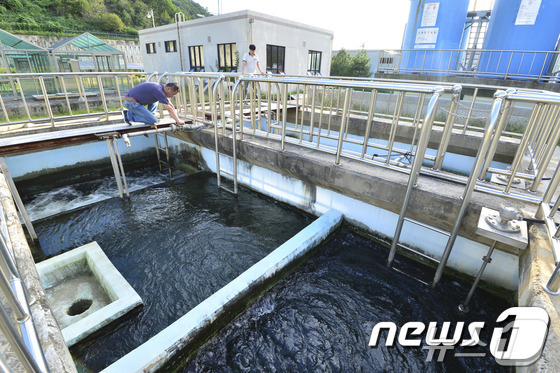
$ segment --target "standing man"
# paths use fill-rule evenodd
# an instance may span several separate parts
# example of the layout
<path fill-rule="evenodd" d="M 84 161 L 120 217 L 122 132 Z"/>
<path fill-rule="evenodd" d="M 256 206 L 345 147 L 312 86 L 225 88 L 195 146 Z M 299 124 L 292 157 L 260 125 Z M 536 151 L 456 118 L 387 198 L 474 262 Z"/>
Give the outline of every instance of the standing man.
<path fill-rule="evenodd" d="M 262 74 L 264 74 L 260 66 L 258 57 L 255 53 L 256 47 L 254 44 L 249 44 L 249 51 L 243 57 L 243 61 L 242 74 L 253 74 L 258 70 Z M 247 89 L 250 81 L 245 81 L 243 87 L 243 95 L 245 99 L 247 93 Z"/>
<path fill-rule="evenodd" d="M 157 108 L 157 102 L 163 103 L 169 114 L 175 121 L 178 125 L 184 125 L 185 122 L 178 117 L 173 104 L 167 99 L 173 97 L 179 92 L 179 88 L 177 84 L 172 82 L 165 85 L 151 82 L 144 82 L 132 88 L 125 96 L 125 106 L 128 110 L 123 110 L 123 117 L 125 122 L 131 125 L 131 122 L 142 122 L 150 126 L 154 126 L 159 121 L 154 114 Z"/>
<path fill-rule="evenodd" d="M 249 51 L 243 57 L 243 61 L 242 74 L 253 74 L 258 70 L 262 74 L 264 74 L 259 64 L 259 57 L 255 54 L 256 46 L 252 43 L 249 47 Z"/>

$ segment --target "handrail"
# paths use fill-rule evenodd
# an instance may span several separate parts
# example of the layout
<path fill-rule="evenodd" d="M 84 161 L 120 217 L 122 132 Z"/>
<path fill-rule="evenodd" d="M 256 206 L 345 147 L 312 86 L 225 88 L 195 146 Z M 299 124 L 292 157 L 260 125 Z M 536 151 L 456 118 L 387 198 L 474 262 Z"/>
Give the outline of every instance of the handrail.
<path fill-rule="evenodd" d="M 425 75 L 434 74 L 445 76 L 465 76 L 506 79 L 530 79 L 542 81 L 552 81 L 558 83 L 560 79 L 552 69 L 551 63 L 558 57 L 560 51 L 491 50 L 476 49 L 397 49 L 393 50 L 368 50 L 371 54 L 377 52 L 380 58 L 386 58 L 388 53 L 392 58 L 391 62 L 379 60 L 373 72 L 389 74 L 405 74 L 412 73 Z M 533 60 L 528 72 L 520 73 L 522 62 L 527 59 Z M 462 62 L 468 58 L 473 64 L 467 67 Z M 537 56 L 544 61 L 537 60 L 538 64 L 534 64 Z M 550 73 L 544 71 L 548 65 Z M 490 63 L 492 58 L 496 58 L 498 60 Z M 486 63 L 480 63 L 487 59 Z"/>
<path fill-rule="evenodd" d="M 387 108 L 395 106 L 390 94 L 383 96 L 385 91 L 402 92 L 409 107 L 414 103 L 417 113 L 424 110 L 422 95 L 433 92 L 437 85 L 426 83 L 344 79 L 328 77 L 257 75 L 243 75 L 235 73 L 219 74 L 223 80 L 232 82 L 223 86 L 225 100 L 217 101 L 220 106 L 217 121 L 233 115 L 228 107 L 235 83 L 241 79 L 257 86 L 259 97 L 253 102 L 248 102 L 244 110 L 252 112 L 262 101 L 264 106 L 277 109 L 261 111 L 264 122 L 252 115 L 249 127 L 243 126 L 239 128 L 241 138 L 250 126 L 252 135 L 279 139 L 283 144 L 296 142 L 301 145 L 337 154 L 338 142 L 361 144 L 362 150 L 355 154 L 346 150 L 339 152 L 339 156 L 355 158 L 407 173 L 392 156 L 401 158 L 410 152 L 396 144 L 382 145 L 370 138 L 370 127 L 366 126 L 367 140 L 356 140 L 347 133 L 340 138 L 333 137 L 336 128 L 350 117 L 360 117 L 369 122 L 391 118 L 391 133 L 395 133 L 402 121 L 419 128 L 423 122 L 401 110 L 392 114 L 379 112 L 385 105 L 380 104 L 382 98 L 388 99 Z M 432 170 L 422 169 L 421 173 L 430 174 L 436 172 L 442 177 L 465 183 L 467 178 L 445 173 L 445 156 L 451 135 L 457 137 L 456 128 L 462 129 L 462 135 L 474 137 L 472 133 L 457 125 L 459 119 L 468 107 L 458 100 L 457 86 L 446 85 L 442 87 L 445 92 L 437 112 L 445 115 L 446 120 L 433 122 L 442 127 L 443 133 L 440 145 L 435 156 L 426 155 L 426 160 L 435 162 Z M 506 127 L 510 120 L 517 120 L 518 110 L 525 110 L 527 117 L 536 110 L 539 102 L 557 102 L 560 95 L 540 90 L 515 89 L 515 100 L 511 99 L 511 111 L 503 120 L 504 127 L 499 130 L 499 138 L 522 138 L 522 134 L 513 137 Z M 506 177 L 518 177 L 533 183 L 537 188 L 541 178 L 542 167 L 532 169 L 528 172 L 522 172 L 520 167 L 511 170 L 494 167 L 490 158 L 482 170 Z M 538 204 L 539 199 L 530 192 L 515 191 L 492 184 L 484 183 L 482 176 L 475 190 L 506 196 L 510 198 Z M 210 92 L 196 97 L 190 93 L 190 103 L 183 102 L 184 108 L 193 112 L 189 117 L 202 122 L 202 112 L 212 113 L 212 103 L 200 101 Z M 194 79 L 216 80 L 218 73 L 171 73 L 167 75 L 172 80 L 190 82 Z M 530 144 L 536 162 L 548 161 L 551 143 Z M 287 120 L 284 116 L 290 107 L 295 108 L 296 122 L 293 126 L 289 123 L 284 129 Z M 349 89 L 350 100 L 346 112 L 339 97 L 344 89 Z M 310 117 L 320 117 L 320 123 L 307 128 L 303 120 L 306 113 Z M 366 105 L 371 95 L 370 108 L 357 109 L 359 96 L 366 96 L 361 101 Z M 366 159 L 374 148 L 389 155 Z M 270 119 L 283 109 L 283 118 L 279 118 L 277 123 Z M 294 131 L 299 140 L 285 136 Z M 351 133 L 360 136 L 354 127 L 350 126 Z M 338 125 L 337 112 L 344 115 Z M 481 139 L 484 133 L 482 127 L 478 132 Z M 468 101 L 472 110 L 474 98 Z M 330 148 L 325 143 L 337 142 Z M 491 156 L 497 152 L 497 148 L 492 148 Z M 268 89 L 259 89 L 261 83 Z M 526 149 L 521 147 L 520 152 L 525 153 Z M 498 148 L 498 142 L 493 145 Z"/>
<path fill-rule="evenodd" d="M 31 311 L 29 307 L 29 300 L 15 263 L 9 234 L 5 225 L 5 213 L 3 208 L 0 204 L 0 219 L 2 227 L 0 230 L 0 288 L 8 300 L 8 303 L 13 311 L 15 316 L 15 320 L 8 315 L 2 306 L 0 309 L 0 329 L 6 338 L 20 362 L 28 372 L 49 372 L 44 353 L 33 322 Z"/>
<path fill-rule="evenodd" d="M 485 134 L 480 146 L 476 159 L 465 188 L 461 200 L 462 202 L 453 227 L 449 237 L 440 262 L 438 265 L 432 286 L 437 285 L 441 278 L 457 236 L 461 224 L 477 182 L 478 176 L 482 169 L 492 142 L 500 140 L 494 134 L 498 122 L 502 113 L 501 111 L 504 100 L 505 93 L 497 93 L 493 104 L 491 114 L 487 124 Z"/>
<path fill-rule="evenodd" d="M 395 256 L 399 238 L 400 237 L 404 222 L 406 213 L 413 188 L 417 182 L 417 178 L 420 172 L 428 143 L 431 133 L 431 126 L 432 126 L 437 108 L 438 102 L 444 90 L 442 89 L 435 92 L 434 93 L 430 100 L 419 141 L 411 171 L 409 177 L 406 190 L 401 209 L 390 251 L 387 264 L 391 266 Z"/>

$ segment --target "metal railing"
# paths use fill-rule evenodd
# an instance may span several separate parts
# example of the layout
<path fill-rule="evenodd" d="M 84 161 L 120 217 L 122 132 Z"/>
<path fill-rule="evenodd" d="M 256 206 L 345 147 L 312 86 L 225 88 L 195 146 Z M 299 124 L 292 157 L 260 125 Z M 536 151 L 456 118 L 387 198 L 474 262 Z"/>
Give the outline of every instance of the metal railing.
<path fill-rule="evenodd" d="M 5 126 L 44 123 L 50 123 L 55 126 L 66 121 L 87 120 L 99 117 L 107 119 L 110 114 L 119 114 L 123 104 L 123 96 L 130 89 L 142 81 L 150 80 L 145 73 L 116 72 L 108 73 L 95 72 L 93 73 L 53 73 L 31 74 L 0 74 L 0 104 L 2 111 L 0 122 L 0 127 Z"/>
<path fill-rule="evenodd" d="M 105 121 L 113 114 L 120 114 L 125 93 L 141 81 L 178 82 L 181 91 L 174 99 L 178 114 L 188 120 L 208 124 L 216 123 L 221 135 L 235 122 L 238 126 L 240 139 L 246 134 L 279 140 L 283 149 L 286 142 L 310 147 L 336 155 L 336 164 L 340 163 L 340 157 L 349 157 L 406 172 L 413 158 L 418 135 L 428 103 L 426 96 L 438 86 L 444 89 L 434 120 L 430 145 L 422 172 L 466 184 L 469 170 L 461 175 L 449 169 L 449 154 L 462 152 L 460 143 L 464 141 L 480 142 L 483 137 L 493 101 L 492 97 L 501 87 L 466 84 L 459 86 L 429 82 L 408 81 L 396 82 L 384 79 L 341 79 L 337 77 L 288 76 L 244 76 L 232 73 L 181 73 L 153 75 L 122 73 L 49 73 L 45 74 L 2 74 L 0 80 L 10 86 L 9 94 L 0 95 L 3 118 L 0 127 L 16 124 L 47 123 L 56 126 L 66 121 L 93 120 Z M 507 101 L 494 145 L 484 166 L 475 189 L 536 203 L 541 199 L 533 194 L 540 186 L 556 144 L 548 139 L 557 134 L 559 112 L 555 101 L 559 95 L 541 90 L 519 90 L 509 92 Z M 20 112 L 25 112 L 24 118 L 13 119 L 10 114 L 11 106 L 17 106 Z M 468 155 L 474 157 L 478 151 L 475 145 Z M 490 175 L 501 180 L 502 184 L 489 179 Z M 241 88 L 234 92 L 235 84 L 241 81 Z"/>
<path fill-rule="evenodd" d="M 470 164 L 474 164 L 479 145 L 483 138 L 494 98 L 477 98 L 477 88 L 497 93 L 497 87 L 468 85 L 471 96 L 464 95 L 464 86 L 440 85 L 410 81 L 404 83 L 369 79 L 342 80 L 338 78 L 275 76 L 242 76 L 238 74 L 202 73 L 162 74 L 163 81 L 177 81 L 182 92 L 174 98 L 179 114 L 189 120 L 207 124 L 216 123 L 220 134 L 225 134 L 236 123 L 240 140 L 245 134 L 278 140 L 283 150 L 287 142 L 337 155 L 334 163 L 339 164 L 341 157 L 349 157 L 404 172 L 409 172 L 428 102 L 426 96 L 439 86 L 443 89 L 422 173 L 466 184 L 472 168 L 468 166 L 463 175 L 448 167 L 452 160 L 447 160 L 450 154 L 461 152 L 460 145 L 466 139 L 474 143 L 469 152 Z M 537 204 L 541 201 L 534 193 L 540 186 L 556 145 L 551 137 L 558 132 L 558 111 L 555 102 L 560 95 L 540 90 L 509 90 L 496 136 L 477 182 L 476 190 Z M 489 105 L 478 126 L 457 123 L 464 110 L 471 114 L 477 101 Z M 510 131 L 514 126 L 517 132 Z M 473 115 L 465 117 L 472 120 Z"/>
<path fill-rule="evenodd" d="M 559 70 L 554 68 L 560 52 L 556 51 L 529 51 L 507 50 L 453 49 L 403 49 L 399 50 L 388 50 L 368 51 L 376 59 L 373 63 L 375 73 L 417 74 L 424 75 L 455 76 L 481 78 L 506 79 L 535 80 L 542 82 L 560 83 Z"/>
<path fill-rule="evenodd" d="M 96 82 L 105 114 L 119 113 L 108 109 L 104 78 L 115 83 L 119 105 L 122 105 L 123 83 L 128 89 L 135 85 L 129 81 L 136 77 L 163 83 L 173 81 L 179 84 L 180 93 L 172 99 L 179 115 L 186 120 L 215 126 L 216 143 L 218 136 L 231 136 L 236 151 L 236 142 L 250 136 L 276 141 L 280 149 L 285 150 L 287 144 L 315 149 L 331 156 L 333 164 L 344 165 L 347 158 L 409 174 L 411 188 L 417 183 L 419 174 L 441 178 L 465 185 L 461 207 L 434 280 L 437 284 L 448 258 L 472 193 L 478 191 L 524 201 L 541 207 L 541 215 L 547 217 L 552 238 L 557 241 L 560 234 L 554 223 L 554 217 L 560 205 L 557 190 L 560 183 L 560 170 L 552 156 L 560 140 L 560 95 L 540 90 L 517 90 L 497 91 L 498 87 L 444 84 L 425 82 L 398 82 L 375 79 L 345 79 L 324 77 L 280 76 L 246 76 L 230 73 L 179 73 L 155 75 L 108 73 L 42 74 L 35 76 L 43 94 L 42 100 L 47 108 L 50 104 L 44 80 L 51 79 L 53 85 L 62 88 L 62 98 L 70 108 L 67 80 L 77 80 L 76 87 L 84 87 L 84 79 L 89 78 Z M 460 144 L 468 140 L 475 143 L 470 152 L 472 166 L 463 176 L 446 169 L 446 161 L 450 155 L 460 153 Z M 480 119 L 483 123 L 479 126 L 471 126 L 473 108 L 483 104 L 489 106 Z M 21 80 L 33 74 L 9 74 L 0 78 L 21 85 Z M 517 134 L 507 129 L 515 120 L 521 125 Z M 16 98 L 26 105 L 26 96 L 18 88 Z M 50 111 L 46 121 L 58 121 L 69 116 L 56 117 Z M 478 97 L 479 90 L 491 91 L 494 97 Z M 547 169 L 557 170 L 551 178 L 544 177 Z M 464 123 L 458 121 L 463 110 L 468 110 Z M 560 257 L 560 249 L 554 249 L 556 262 Z M 0 95 L 0 102 L 5 113 L 4 101 Z M 437 104 L 430 104 L 437 95 Z M 515 109 L 522 111 L 516 118 Z M 490 180 L 490 174 L 499 178 Z M 507 162 L 497 163 L 505 157 Z"/>
<path fill-rule="evenodd" d="M 475 190 L 536 205 L 545 203 L 560 184 L 560 171 L 551 179 L 545 178 L 545 170 L 558 169 L 553 163 L 553 154 L 560 139 L 560 95 L 540 90 L 518 90 L 496 91 L 494 97 L 486 99 L 491 106 L 484 118 L 484 125 L 477 132 L 456 123 L 464 87 L 413 82 L 402 83 L 371 80 L 346 80 L 319 77 L 251 76 L 185 73 L 167 75 L 168 79 L 179 81 L 181 85 L 190 87 L 176 105 L 182 107 L 186 116 L 195 121 L 215 124 L 216 135 L 232 136 L 234 153 L 237 141 L 249 135 L 278 141 L 280 149 L 284 150 L 287 143 L 319 150 L 332 155 L 334 164 L 342 164 L 344 158 L 351 158 L 410 174 L 412 185 L 416 184 L 418 175 L 412 170 L 416 165 L 422 174 L 457 182 L 465 185 L 461 206 L 434 279 L 434 285 L 438 282 L 445 267 L 471 196 Z M 463 176 L 445 169 L 445 160 L 457 146 L 453 144 L 452 137 L 475 141 L 470 166 Z M 518 134 L 506 130 L 514 117 L 514 108 L 524 108 L 526 115 Z M 420 142 L 420 133 L 428 124 L 433 127 L 429 136 Z M 438 104 L 429 109 L 428 101 L 437 92 Z M 390 103 L 378 99 L 383 93 L 392 97 Z M 415 110 L 405 115 L 406 100 Z M 474 90 L 470 107 L 476 98 L 476 86 L 469 86 Z M 509 158 L 508 162 L 496 162 L 505 157 Z M 439 121 L 435 120 L 439 113 L 443 113 Z M 427 144 L 427 153 L 422 147 Z M 422 162 L 414 162 L 420 157 Z"/>
<path fill-rule="evenodd" d="M 0 307 L 0 330 L 20 363 L 27 372 L 49 372 L 43 350 L 35 328 L 30 309 L 30 298 L 18 270 L 6 221 L 6 216 L 2 205 L 0 202 L 0 287 L 11 310 L 11 315 L 2 307 Z M 3 371 L 11 371 L 4 359 L 0 358 Z"/>

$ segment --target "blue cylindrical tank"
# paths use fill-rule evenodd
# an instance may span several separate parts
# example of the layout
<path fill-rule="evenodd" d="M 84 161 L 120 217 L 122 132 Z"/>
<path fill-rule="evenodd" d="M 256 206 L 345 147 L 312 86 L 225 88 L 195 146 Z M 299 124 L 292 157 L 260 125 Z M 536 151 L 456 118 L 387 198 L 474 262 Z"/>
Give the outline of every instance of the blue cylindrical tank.
<path fill-rule="evenodd" d="M 477 71 L 477 76 L 502 78 L 507 77 L 515 79 L 521 76 L 529 75 L 536 78 L 546 74 L 553 55 L 545 52 L 554 51 L 560 32 L 560 0 L 496 0 L 492 12 Z M 523 53 L 518 51 L 529 51 L 534 53 Z"/>
<path fill-rule="evenodd" d="M 432 74 L 443 73 L 449 69 L 455 69 L 457 64 L 460 44 L 468 10 L 469 0 L 411 0 L 411 4 L 408 21 L 403 43 L 403 54 L 401 60 L 401 72 Z M 455 49 L 455 51 L 442 51 L 442 49 Z"/>

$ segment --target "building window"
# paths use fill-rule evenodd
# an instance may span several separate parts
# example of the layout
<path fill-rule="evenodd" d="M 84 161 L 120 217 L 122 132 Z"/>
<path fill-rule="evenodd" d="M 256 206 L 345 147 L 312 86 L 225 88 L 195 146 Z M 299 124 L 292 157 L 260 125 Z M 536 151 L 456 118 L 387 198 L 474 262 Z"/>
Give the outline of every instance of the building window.
<path fill-rule="evenodd" d="M 155 54 L 156 52 L 156 47 L 155 43 L 148 43 L 147 42 L 146 47 L 147 54 Z"/>
<path fill-rule="evenodd" d="M 381 57 L 379 61 L 380 64 L 393 64 L 393 57 Z"/>
<path fill-rule="evenodd" d="M 267 72 L 270 72 L 275 74 L 284 73 L 285 69 L 284 70 L 285 52 L 285 47 L 271 45 L 267 45 L 266 48 L 267 53 L 266 62 L 266 68 Z"/>
<path fill-rule="evenodd" d="M 166 52 L 177 52 L 177 48 L 175 39 L 170 41 L 165 41 L 165 48 Z"/>
<path fill-rule="evenodd" d="M 218 44 L 218 68 L 220 72 L 228 72 L 237 71 L 238 60 L 236 48 L 236 43 L 230 43 L 228 44 Z"/>
<path fill-rule="evenodd" d="M 309 53 L 309 59 L 308 68 L 307 72 L 311 75 L 320 75 L 321 60 L 322 56 L 322 52 L 318 51 L 314 51 L 310 50 Z"/>
<path fill-rule="evenodd" d="M 191 68 L 190 71 L 193 72 L 197 72 L 204 71 L 205 67 L 204 66 L 204 59 L 203 46 L 201 45 L 199 46 L 190 46 L 189 49 L 190 64 Z"/>

